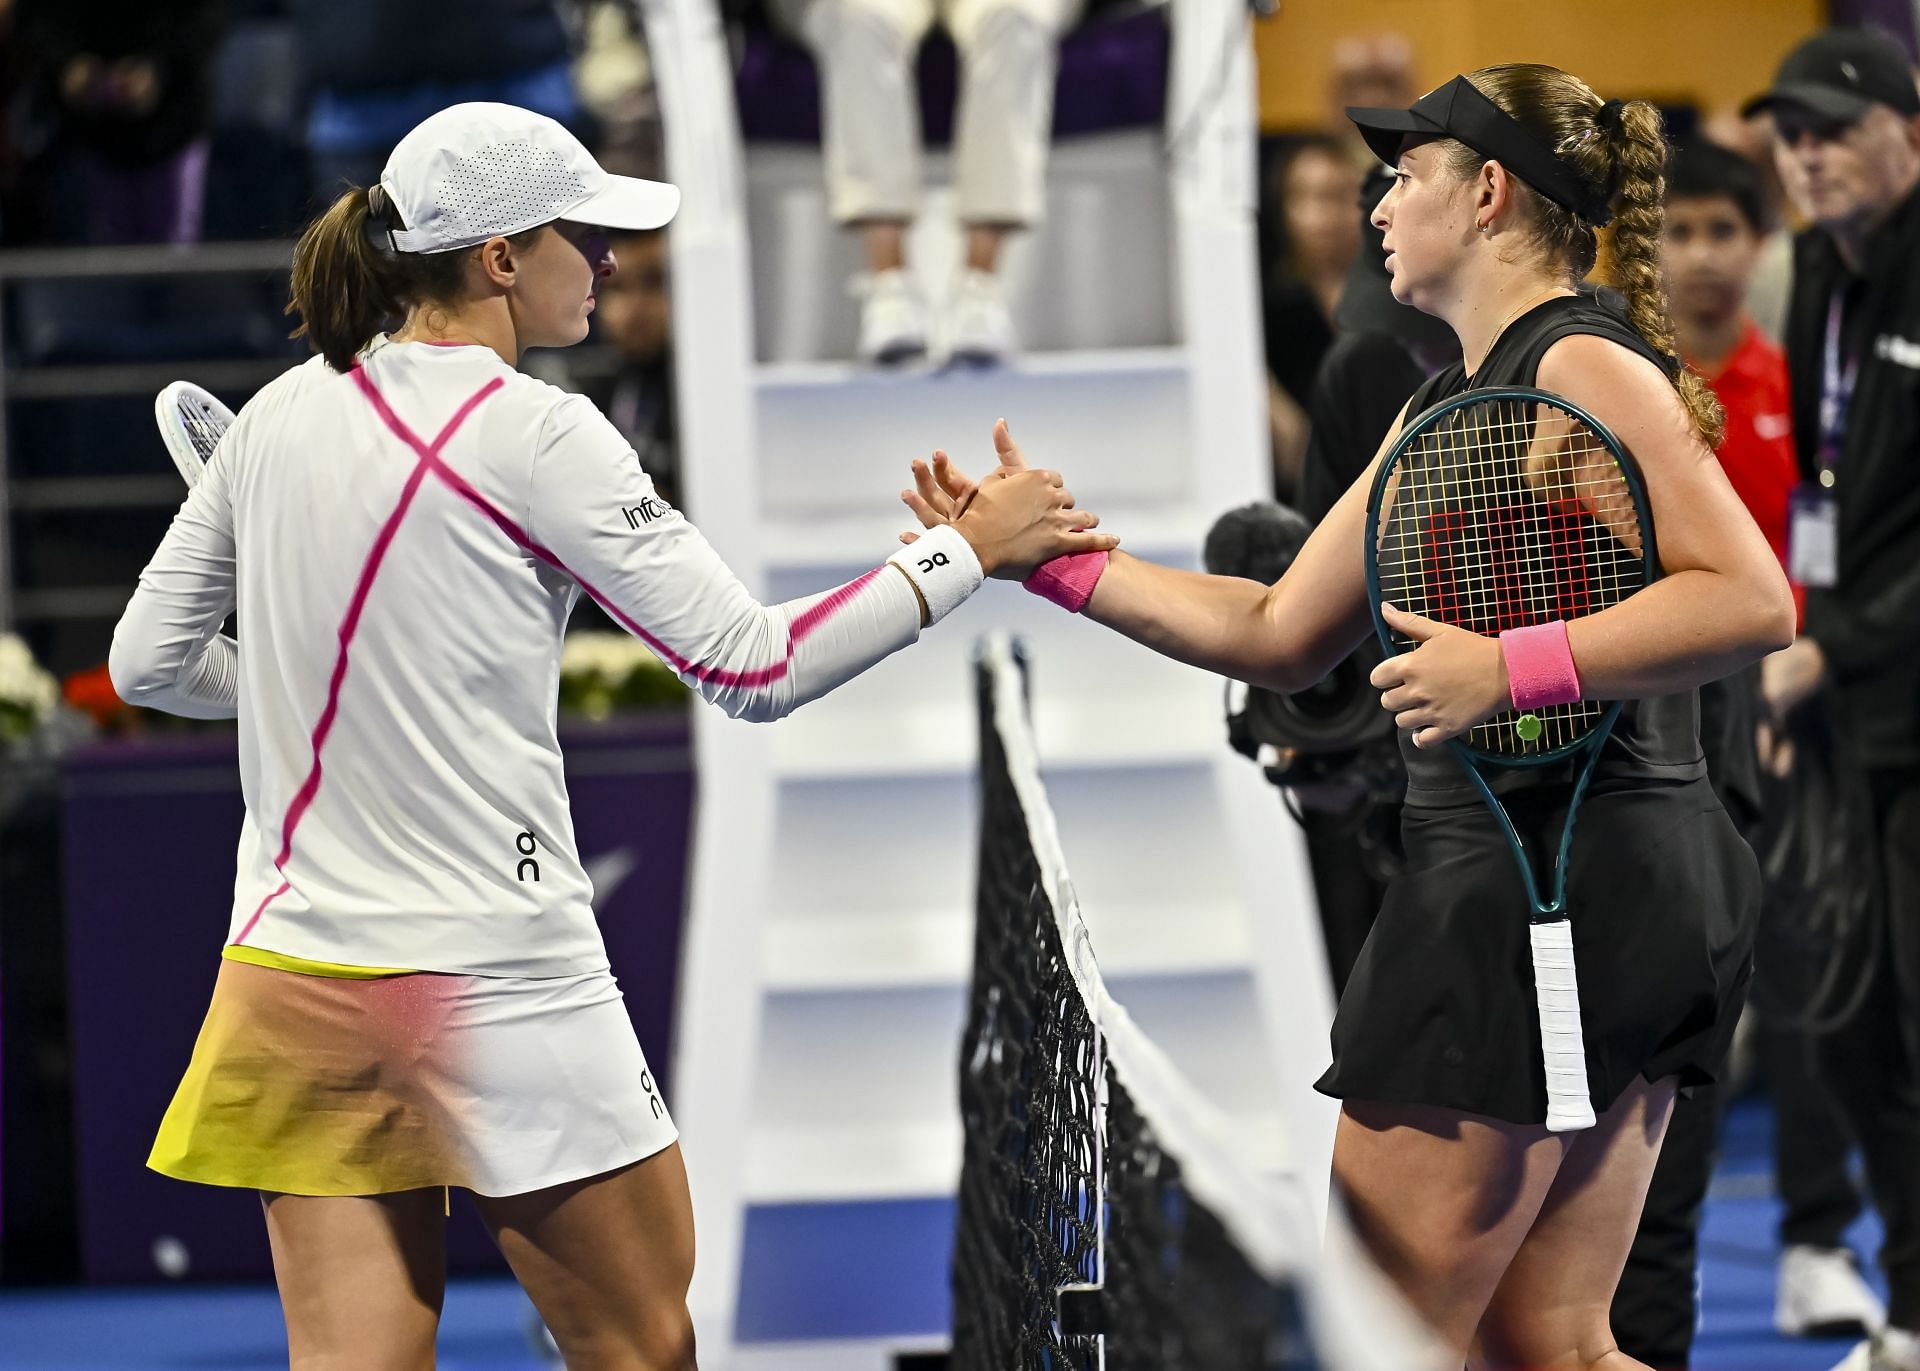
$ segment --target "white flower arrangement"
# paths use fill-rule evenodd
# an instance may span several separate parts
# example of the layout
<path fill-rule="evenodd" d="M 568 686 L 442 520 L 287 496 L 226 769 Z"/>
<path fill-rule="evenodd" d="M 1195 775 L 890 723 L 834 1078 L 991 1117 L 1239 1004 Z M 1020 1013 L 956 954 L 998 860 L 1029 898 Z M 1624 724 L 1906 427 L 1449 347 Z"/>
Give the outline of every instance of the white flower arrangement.
<path fill-rule="evenodd" d="M 640 640 L 625 633 L 578 631 L 564 638 L 560 666 L 560 701 L 562 708 L 601 721 L 619 708 L 646 708 L 681 703 L 686 691 L 671 669 Z"/>
<path fill-rule="evenodd" d="M 0 740 L 25 740 L 54 717 L 60 702 L 59 686 L 54 677 L 38 666 L 24 641 L 14 633 L 0 634 Z"/>

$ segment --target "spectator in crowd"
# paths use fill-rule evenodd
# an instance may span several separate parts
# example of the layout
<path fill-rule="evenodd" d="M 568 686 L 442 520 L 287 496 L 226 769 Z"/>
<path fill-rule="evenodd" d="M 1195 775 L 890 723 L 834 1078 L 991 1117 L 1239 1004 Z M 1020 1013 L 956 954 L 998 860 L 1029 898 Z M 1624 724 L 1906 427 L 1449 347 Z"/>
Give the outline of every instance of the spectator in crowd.
<path fill-rule="evenodd" d="M 1663 254 L 1678 345 L 1683 359 L 1712 384 L 1727 414 L 1726 435 L 1717 453 L 1733 486 L 1785 564 L 1789 495 L 1799 476 L 1794 452 L 1785 354 L 1762 333 L 1745 306 L 1749 283 L 1768 241 L 1771 225 L 1764 187 L 1754 168 L 1736 152 L 1704 141 L 1677 152 L 1669 172 Z"/>
<path fill-rule="evenodd" d="M 1843 1371 L 1920 1371 L 1920 999 L 1920 638 L 1920 485 L 1912 475 L 1920 438 L 1920 272 L 1920 101 L 1908 55 L 1881 34 L 1829 28 L 1806 40 L 1785 58 L 1770 89 L 1747 106 L 1773 113 L 1776 158 L 1784 185 L 1810 227 L 1797 238 L 1786 340 L 1794 432 L 1801 476 L 1791 507 L 1788 547 L 1792 577 L 1806 587 L 1803 634 L 1762 666 L 1766 706 L 1779 721 L 1818 697 L 1840 737 L 1835 764 L 1855 771 L 1868 790 L 1878 851 L 1878 912 L 1886 925 L 1858 1013 L 1818 1041 L 1821 1063 L 1864 1153 L 1869 1188 L 1887 1231 L 1880 1257 L 1889 1285 L 1888 1327 L 1847 1356 Z"/>
<path fill-rule="evenodd" d="M 1376 161 L 1358 194 L 1360 229 L 1333 315 L 1333 340 L 1314 376 L 1307 403 L 1313 434 L 1298 490 L 1297 508 L 1316 524 L 1366 468 L 1408 397 L 1430 376 L 1459 357 L 1458 339 L 1443 322 L 1394 299 L 1382 247 L 1382 230 L 1366 221 L 1392 183 L 1392 174 Z"/>
<path fill-rule="evenodd" d="M 645 145 L 650 152 L 657 139 L 659 114 L 650 53 L 640 21 L 640 6 L 628 0 L 579 0 L 579 52 L 573 70 L 574 93 L 595 124 L 603 144 L 625 149 Z"/>
<path fill-rule="evenodd" d="M 1330 132 L 1292 140 L 1267 175 L 1263 207 L 1263 334 L 1268 362 L 1269 437 L 1276 497 L 1297 503 L 1311 432 L 1310 389 L 1332 342 L 1339 296 L 1362 234 L 1347 209 L 1360 181 L 1380 164 L 1344 113 L 1348 107 L 1400 107 L 1414 98 L 1411 44 L 1399 33 L 1345 36 L 1335 46 L 1328 89 Z M 1368 196 L 1362 208 L 1369 211 L 1380 195 Z M 1376 336 L 1373 346 L 1391 346 Z"/>
<path fill-rule="evenodd" d="M 611 366 L 574 377 L 574 387 L 589 397 L 629 442 L 664 500 L 684 509 L 679 492 L 667 229 L 611 236 L 610 243 L 619 270 L 598 285 L 594 330 L 610 356 Z"/>
<path fill-rule="evenodd" d="M 415 125 L 444 107 L 472 101 L 495 101 L 530 109 L 571 125 L 580 112 L 572 85 L 570 34 L 553 0 L 289 0 L 313 90 L 307 130 L 315 200 L 329 204 L 344 184 L 376 184 L 389 150 Z"/>
<path fill-rule="evenodd" d="M 1008 235 L 1042 217 L 1059 38 L 1081 14 L 1085 0 L 774 0 L 772 10 L 780 25 L 810 47 L 820 68 L 825 166 L 830 212 L 836 221 L 859 231 L 865 260 L 858 356 L 869 364 L 894 365 L 924 357 L 930 345 L 929 307 L 908 266 L 905 239 L 921 195 L 920 123 L 913 71 L 917 50 L 936 19 L 944 25 L 960 53 L 962 74 L 954 134 L 955 201 L 965 232 L 965 261 L 948 304 L 945 333 L 953 361 L 978 365 L 995 363 L 1015 351 L 1016 341 L 999 268 Z"/>
<path fill-rule="evenodd" d="M 1349 203 L 1349 219 L 1359 225 L 1359 250 L 1354 253 L 1333 315 L 1334 337 L 1313 379 L 1306 408 L 1310 434 L 1293 505 L 1317 525 L 1373 459 L 1403 405 L 1428 377 L 1459 357 L 1459 341 L 1445 322 L 1394 299 L 1382 249 L 1382 231 L 1367 220 L 1392 183 L 1392 174 L 1376 162 L 1360 191 L 1358 211 Z M 1340 994 L 1386 892 L 1381 863 L 1354 860 L 1371 843 L 1384 846 L 1389 860 L 1399 828 L 1399 801 L 1370 790 L 1362 772 L 1367 760 L 1357 754 L 1352 780 L 1294 789 L 1312 870 L 1335 994 Z M 1389 772 L 1399 770 L 1398 754 L 1390 737 L 1384 740 Z M 1372 660 L 1371 646 L 1361 654 Z"/>
<path fill-rule="evenodd" d="M 38 61 L 32 101 L 49 126 L 55 163 L 77 185 L 85 236 L 92 243 L 192 243 L 200 238 L 213 110 L 212 69 L 226 24 L 225 0 L 178 0 L 164 6 L 132 0 L 18 0 L 19 37 Z"/>
<path fill-rule="evenodd" d="M 1785 562 L 1789 496 L 1799 476 L 1792 438 L 1786 358 L 1749 316 L 1745 303 L 1768 238 L 1771 216 L 1763 179 L 1751 163 L 1732 150 L 1704 140 L 1678 150 L 1668 170 L 1662 255 L 1678 352 L 1713 388 L 1725 411 L 1725 435 L 1716 453 L 1732 485 L 1780 558 Z M 1861 1277 L 1842 1236 L 1863 1205 L 1848 1170 L 1849 1138 L 1811 1068 L 1812 1042 L 1797 1028 L 1763 1022 L 1758 1039 L 1776 1109 L 1776 1176 L 1784 1207 L 1775 1322 L 1788 1335 L 1870 1334 L 1883 1321 L 1884 1311 Z M 1709 1088 L 1677 1102 L 1628 1261 L 1614 1299 L 1612 1324 L 1622 1350 L 1651 1366 L 1687 1367 L 1697 1320 L 1695 1279 L 1700 1214 L 1710 1177 L 1719 1109 L 1718 1091 Z M 1763 796 L 1755 738 L 1757 669 L 1701 688 L 1701 735 L 1715 792 L 1750 841 L 1758 835 Z"/>
<path fill-rule="evenodd" d="M 1746 116 L 1731 111 L 1707 121 L 1703 130 L 1710 140 L 1741 155 L 1755 170 L 1763 187 L 1768 223 L 1751 277 L 1746 300 L 1747 313 L 1769 339 L 1777 343 L 1783 339 L 1792 271 L 1792 208 L 1787 202 L 1774 161 L 1771 118 L 1762 111 Z"/>
<path fill-rule="evenodd" d="M 1339 141 L 1327 135 L 1311 135 L 1297 140 L 1273 169 L 1268 203 L 1276 231 L 1263 281 L 1263 330 L 1267 358 L 1276 491 L 1284 500 L 1294 493 L 1307 443 L 1306 407 L 1314 376 L 1333 341 L 1335 315 L 1362 238 L 1354 207 L 1361 188 L 1361 174 Z"/>
<path fill-rule="evenodd" d="M 680 486 L 667 229 L 634 232 L 612 231 L 608 243 L 618 269 L 597 284 L 593 336 L 603 346 L 584 358 L 563 350 L 543 350 L 523 358 L 523 368 L 540 379 L 585 395 L 627 441 L 663 502 L 688 513 Z M 571 628 L 614 632 L 623 631 L 591 597 L 583 597 L 574 611 Z M 624 158 L 606 157 L 603 164 L 619 173 L 632 170 Z"/>
<path fill-rule="evenodd" d="M 1390 32 L 1343 36 L 1335 45 L 1332 56 L 1333 74 L 1328 90 L 1327 121 L 1358 168 L 1377 166 L 1377 160 L 1344 113 L 1348 107 L 1393 108 L 1408 106 L 1419 93 L 1415 83 L 1413 45 L 1403 34 Z"/>

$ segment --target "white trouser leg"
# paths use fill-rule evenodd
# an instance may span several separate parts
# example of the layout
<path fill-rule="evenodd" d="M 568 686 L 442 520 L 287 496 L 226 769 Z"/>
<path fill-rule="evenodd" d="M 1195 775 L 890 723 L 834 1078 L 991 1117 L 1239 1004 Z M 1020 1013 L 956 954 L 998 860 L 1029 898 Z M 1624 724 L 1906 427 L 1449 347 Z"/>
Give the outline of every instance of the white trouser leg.
<path fill-rule="evenodd" d="M 1059 36 L 1077 19 L 1083 0 L 948 0 L 943 16 L 961 57 L 961 78 L 954 141 L 956 203 L 959 216 L 965 223 L 1024 225 L 1037 221 L 1044 208 L 1044 179 L 1050 139 Z"/>
<path fill-rule="evenodd" d="M 921 197 L 921 133 L 912 61 L 934 18 L 932 0 L 784 0 L 775 8 L 783 24 L 802 38 L 812 51 L 819 67 L 822 96 L 823 150 L 830 213 L 837 222 L 912 219 Z"/>

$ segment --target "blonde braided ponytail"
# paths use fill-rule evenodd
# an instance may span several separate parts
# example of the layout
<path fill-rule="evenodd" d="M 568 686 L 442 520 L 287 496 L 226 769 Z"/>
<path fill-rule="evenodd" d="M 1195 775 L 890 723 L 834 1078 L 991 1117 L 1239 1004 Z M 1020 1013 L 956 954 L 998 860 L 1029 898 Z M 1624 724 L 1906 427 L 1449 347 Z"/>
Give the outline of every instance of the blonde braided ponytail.
<path fill-rule="evenodd" d="M 1594 184 L 1606 189 L 1612 210 L 1612 264 L 1632 324 L 1649 345 L 1676 366 L 1674 385 L 1701 438 L 1710 447 L 1717 447 L 1724 433 L 1724 414 L 1711 388 L 1678 358 L 1659 257 L 1664 219 L 1665 170 L 1669 153 L 1658 108 L 1647 101 L 1604 101 L 1580 79 L 1549 65 L 1516 63 L 1484 68 L 1467 76 L 1470 83 Z M 1546 199 L 1522 182 L 1517 186 L 1532 211 L 1535 241 L 1551 259 L 1565 263 L 1574 282 L 1592 272 L 1598 253 L 1597 229 L 1573 211 Z M 1458 173 L 1469 176 L 1486 158 L 1460 144 L 1453 160 Z"/>

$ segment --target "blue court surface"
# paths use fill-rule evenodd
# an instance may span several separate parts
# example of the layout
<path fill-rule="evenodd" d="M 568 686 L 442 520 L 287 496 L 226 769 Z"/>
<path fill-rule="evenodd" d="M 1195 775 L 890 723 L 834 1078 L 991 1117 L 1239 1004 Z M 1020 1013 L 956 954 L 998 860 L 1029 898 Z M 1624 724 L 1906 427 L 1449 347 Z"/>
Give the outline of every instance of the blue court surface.
<path fill-rule="evenodd" d="M 866 1338 L 900 1335 L 924 1347 L 926 1329 L 946 1319 L 945 1253 L 951 1238 L 952 1206 L 942 1203 L 901 1207 L 879 1205 L 814 1206 L 805 1214 L 758 1211 L 749 1227 L 740 1332 L 759 1345 L 825 1337 Z M 0 1293 L 0 1367 L 10 1371 L 266 1371 L 287 1365 L 276 1298 L 270 1288 L 186 1286 L 114 1290 L 13 1291 Z M 1771 1323 L 1778 1206 L 1771 1189 L 1765 1113 L 1745 1104 L 1730 1119 L 1703 1233 L 1705 1318 L 1694 1361 L 1696 1371 L 1828 1371 L 1848 1349 L 1845 1342 L 1788 1341 L 1773 1334 Z M 526 1337 L 530 1309 L 514 1285 L 505 1278 L 456 1280 L 449 1290 L 440 1344 L 441 1371 L 541 1371 Z M 912 1309 L 829 1303 L 825 1290 L 770 1279 L 774 1271 L 838 1269 L 840 1290 L 865 1284 L 848 1278 L 865 1262 L 894 1266 L 884 1284 L 897 1286 L 901 1256 L 909 1248 L 925 1297 Z M 1854 1233 L 1857 1248 L 1870 1254 L 1879 1242 L 1878 1226 L 1869 1218 Z"/>
<path fill-rule="evenodd" d="M 1702 1233 L 1702 1326 L 1693 1361 L 1694 1371 L 1831 1371 L 1853 1344 L 1844 1340 L 1787 1340 L 1773 1333 L 1772 1318 L 1779 1204 L 1772 1190 L 1768 1112 L 1750 1100 L 1733 1109 L 1724 1130 L 1720 1162 L 1704 1218 Z M 1882 1234 L 1877 1219 L 1869 1213 L 1848 1234 L 1852 1246 L 1867 1259 L 1877 1252 Z M 1875 1269 L 1869 1273 L 1884 1298 L 1884 1283 Z"/>

